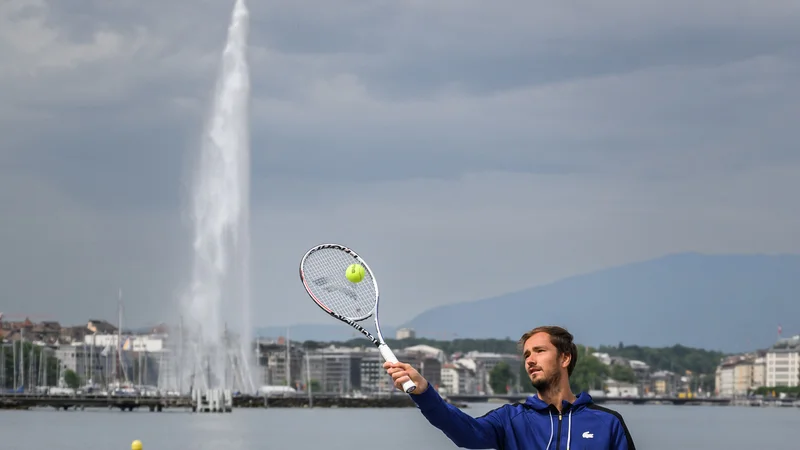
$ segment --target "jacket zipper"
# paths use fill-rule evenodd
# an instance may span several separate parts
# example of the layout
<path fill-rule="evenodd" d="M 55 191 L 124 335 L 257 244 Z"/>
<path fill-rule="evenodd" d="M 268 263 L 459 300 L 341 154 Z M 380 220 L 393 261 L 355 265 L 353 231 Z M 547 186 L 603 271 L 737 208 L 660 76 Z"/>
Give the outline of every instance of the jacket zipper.
<path fill-rule="evenodd" d="M 562 414 L 563 413 L 559 412 L 558 419 L 559 420 L 558 424 L 557 439 L 557 443 L 556 450 L 560 449 L 561 436 L 562 420 Z"/>

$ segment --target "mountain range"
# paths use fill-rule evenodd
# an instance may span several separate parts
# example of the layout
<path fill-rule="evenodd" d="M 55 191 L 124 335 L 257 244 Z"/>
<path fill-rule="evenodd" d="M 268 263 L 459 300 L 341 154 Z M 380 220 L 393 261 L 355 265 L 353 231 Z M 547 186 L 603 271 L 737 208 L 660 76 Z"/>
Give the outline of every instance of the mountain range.
<path fill-rule="evenodd" d="M 575 336 L 578 343 L 589 345 L 612 345 L 623 344 L 664 347 L 678 344 L 732 353 L 770 347 L 776 340 L 779 323 L 787 333 L 800 333 L 800 255 L 714 255 L 695 253 L 680 253 L 569 277 L 552 283 L 490 298 L 435 307 L 396 327 L 383 326 L 385 338 L 393 337 L 397 328 L 406 327 L 422 330 L 438 330 L 437 336 L 417 335 L 423 337 L 456 336 L 460 338 L 516 338 L 532 327 L 544 324 L 555 324 L 567 327 Z M 329 324 L 292 325 L 290 331 L 292 340 L 348 340 L 359 334 L 343 324 L 333 322 Z M 256 331 L 263 336 L 286 336 L 286 327 L 266 327 Z"/>

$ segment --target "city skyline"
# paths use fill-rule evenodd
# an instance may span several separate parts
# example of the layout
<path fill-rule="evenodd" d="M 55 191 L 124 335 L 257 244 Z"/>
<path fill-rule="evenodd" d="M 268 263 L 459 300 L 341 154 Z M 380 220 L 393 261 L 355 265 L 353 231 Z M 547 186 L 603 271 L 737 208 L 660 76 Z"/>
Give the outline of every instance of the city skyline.
<path fill-rule="evenodd" d="M 747 396 L 767 388 L 796 390 L 800 380 L 800 335 L 777 340 L 770 348 L 730 355 L 701 352 L 688 355 L 680 350 L 668 349 L 658 355 L 642 353 L 634 346 L 626 356 L 622 348 L 581 349 L 584 361 L 577 369 L 574 380 L 585 389 L 602 389 L 609 397 L 642 396 L 710 395 L 709 386 L 714 386 L 713 395 L 722 397 Z M 98 383 L 98 388 L 119 382 L 118 376 L 145 389 L 182 390 L 196 381 L 193 377 L 181 381 L 174 375 L 180 371 L 181 352 L 174 345 L 182 339 L 173 335 L 146 334 L 115 343 L 119 335 L 109 324 L 94 319 L 80 332 L 71 329 L 57 330 L 50 323 L 42 332 L 59 334 L 67 339 L 55 345 L 33 344 L 23 354 L 15 336 L 0 347 L 0 374 L 5 387 L 10 381 L 12 390 L 22 385 L 31 391 L 56 384 L 62 389 L 67 369 L 73 372 L 70 383 Z M 346 393 L 356 391 L 367 394 L 388 393 L 393 390 L 381 368 L 381 356 L 373 346 L 343 345 L 313 346 L 281 339 L 257 342 L 258 370 L 252 374 L 259 380 L 249 388 L 286 385 L 305 390 L 310 379 L 324 392 Z M 453 394 L 482 394 L 504 387 L 518 393 L 524 376 L 514 368 L 520 365 L 521 355 L 510 351 L 515 345 L 499 345 L 495 342 L 477 343 L 475 348 L 430 345 L 416 341 L 413 329 L 398 330 L 396 348 L 400 358 L 420 368 L 427 379 Z M 511 368 L 496 373 L 503 381 L 494 382 L 495 366 L 503 361 Z M 14 361 L 27 361 L 22 372 L 9 365 L 12 353 Z M 599 373 L 595 364 L 585 362 L 590 353 L 606 370 Z M 663 364 L 665 358 L 681 358 L 677 366 Z M 698 364 L 697 358 L 714 358 L 690 369 L 683 364 Z M 45 371 L 43 366 L 52 356 L 61 362 L 56 367 L 49 362 Z M 29 339 L 39 340 L 34 326 Z M 114 346 L 122 351 L 118 359 Z M 125 374 L 117 372 L 117 362 Z M 600 382 L 605 387 L 591 387 Z M 100 334 L 89 334 L 94 329 Z"/>
<path fill-rule="evenodd" d="M 100 318 L 88 319 L 78 324 L 59 321 L 35 321 L 27 318 L 8 320 L 0 310 L 0 341 L 10 342 L 20 338 L 20 325 L 29 322 L 33 330 L 33 336 L 48 335 L 56 339 L 46 344 L 62 345 L 71 343 L 74 336 L 84 337 L 92 334 L 93 329 L 98 336 L 107 336 L 103 339 L 117 338 L 117 327 L 113 322 Z M 368 341 L 362 339 L 360 334 L 354 334 L 348 339 L 293 339 L 291 335 L 291 327 L 286 327 L 283 333 L 267 334 L 256 334 L 253 338 L 252 344 L 278 344 L 282 346 L 289 342 L 294 346 L 306 341 L 323 344 L 344 345 L 349 348 L 353 346 L 371 351 L 373 348 Z M 158 336 L 175 339 L 179 336 L 180 324 L 161 321 L 149 325 L 129 328 L 123 327 L 119 332 L 123 343 L 132 348 L 147 345 L 130 339 L 139 337 Z M 440 338 L 421 335 L 412 328 L 393 328 L 391 333 L 386 336 L 387 341 L 410 342 L 447 342 L 469 340 L 479 342 L 506 341 L 516 344 L 517 338 L 461 338 L 457 336 L 448 338 Z M 741 351 L 720 353 L 730 356 L 734 356 L 765 351 L 782 342 L 800 340 L 800 329 L 795 332 L 791 329 L 787 332 L 780 323 L 776 328 L 775 338 L 768 346 L 754 347 Z M 689 349 L 719 351 L 708 347 L 675 344 L 666 346 L 649 346 L 630 341 L 624 346 L 658 349 L 667 349 L 678 345 Z M 596 350 L 601 347 L 614 346 L 618 343 L 590 344 L 576 340 L 576 344 Z M 29 331 L 27 341 L 33 339 Z"/>

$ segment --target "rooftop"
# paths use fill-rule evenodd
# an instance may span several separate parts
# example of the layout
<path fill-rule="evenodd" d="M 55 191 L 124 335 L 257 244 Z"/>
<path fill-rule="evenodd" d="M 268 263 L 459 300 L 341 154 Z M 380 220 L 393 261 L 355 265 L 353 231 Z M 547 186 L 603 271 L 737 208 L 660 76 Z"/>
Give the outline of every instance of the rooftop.
<path fill-rule="evenodd" d="M 773 353 L 796 352 L 800 352 L 800 335 L 796 335 L 788 338 L 779 339 L 769 350 L 769 352 Z"/>

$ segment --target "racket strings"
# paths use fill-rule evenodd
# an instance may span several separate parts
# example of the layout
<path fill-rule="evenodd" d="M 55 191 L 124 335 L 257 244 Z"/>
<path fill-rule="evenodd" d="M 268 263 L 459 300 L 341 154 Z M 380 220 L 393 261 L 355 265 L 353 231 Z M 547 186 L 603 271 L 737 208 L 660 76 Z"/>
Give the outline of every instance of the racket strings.
<path fill-rule="evenodd" d="M 334 248 L 321 248 L 308 255 L 303 265 L 303 270 L 308 287 L 312 294 L 321 305 L 337 314 L 352 320 L 362 320 L 369 317 L 373 312 L 376 303 L 377 297 L 371 273 L 366 270 L 363 280 L 358 283 L 350 282 L 345 276 L 348 266 L 359 262 L 348 253 Z"/>

